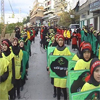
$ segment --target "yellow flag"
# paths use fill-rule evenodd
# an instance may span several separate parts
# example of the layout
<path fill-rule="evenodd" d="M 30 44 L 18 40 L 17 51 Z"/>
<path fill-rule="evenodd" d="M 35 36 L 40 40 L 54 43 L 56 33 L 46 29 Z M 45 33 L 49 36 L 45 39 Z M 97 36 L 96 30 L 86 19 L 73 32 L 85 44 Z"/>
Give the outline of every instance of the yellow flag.
<path fill-rule="evenodd" d="M 30 35 L 29 31 L 27 31 L 27 35 L 28 39 L 30 39 Z"/>
<path fill-rule="evenodd" d="M 99 56 L 98 57 L 100 61 L 100 45 L 99 47 Z"/>

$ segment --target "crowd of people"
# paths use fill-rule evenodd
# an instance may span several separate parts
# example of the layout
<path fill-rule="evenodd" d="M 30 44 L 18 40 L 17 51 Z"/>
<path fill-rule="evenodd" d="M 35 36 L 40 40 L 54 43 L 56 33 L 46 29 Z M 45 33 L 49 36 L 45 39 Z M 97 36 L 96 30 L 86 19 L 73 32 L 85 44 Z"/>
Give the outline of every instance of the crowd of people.
<path fill-rule="evenodd" d="M 28 27 L 30 28 L 25 27 L 21 32 L 20 29 L 18 26 L 16 26 L 15 31 L 15 37 L 11 40 L 7 39 L 3 39 L 1 42 L 0 47 L 0 100 L 15 100 L 16 98 L 20 99 L 21 98 L 20 93 L 20 91 L 22 91 L 24 86 L 26 82 L 27 79 L 28 81 L 27 74 L 28 76 L 29 60 L 29 56 L 31 56 L 31 43 L 34 42 L 35 42 L 35 37 L 38 33 L 38 28 Z"/>
<path fill-rule="evenodd" d="M 52 27 L 48 28 L 44 26 L 42 27 L 41 28 L 41 40 L 40 42 L 44 49 L 48 49 L 48 47 L 55 47 L 55 48 L 51 54 L 53 55 L 66 56 L 71 56 L 71 52 L 68 48 L 67 45 L 72 45 L 72 49 L 77 49 L 77 53 L 73 56 L 72 60 L 75 61 L 76 61 L 76 65 L 74 67 L 73 71 L 76 70 L 90 70 L 90 75 L 86 78 L 86 82 L 83 87 L 81 87 L 80 91 L 86 91 L 92 89 L 99 88 L 100 86 L 100 54 L 99 56 L 100 51 L 99 47 L 100 43 L 100 36 L 99 32 L 96 32 L 92 26 L 88 31 L 86 26 L 84 26 L 82 30 L 80 29 L 75 29 L 73 33 L 72 33 L 70 29 L 60 27 Z M 67 93 L 67 89 L 65 89 L 70 87 L 66 87 L 67 81 L 67 79 L 63 78 L 61 78 L 51 77 L 51 84 L 53 85 L 54 91 L 53 97 L 55 98 L 57 95 L 57 100 L 60 100 L 60 98 L 62 95 L 63 93 L 64 99 L 65 100 L 67 100 Z M 49 67 L 48 65 L 47 70 L 50 75 L 50 66 Z M 69 71 L 66 71 L 66 76 L 68 76 Z M 100 95 L 99 98 L 100 100 Z"/>
<path fill-rule="evenodd" d="M 73 33 L 72 33 L 71 29 L 70 29 L 63 27 L 57 27 L 49 26 L 51 27 L 41 26 L 40 33 L 40 46 L 47 50 L 49 46 L 50 47 L 55 47 L 55 48 L 51 54 L 52 55 L 67 56 L 71 56 L 72 54 L 70 50 L 67 46 L 67 45 L 71 45 L 73 50 L 77 49 L 77 53 L 75 54 L 74 55 L 72 60 L 77 62 L 73 70 L 86 70 L 86 69 L 90 70 L 90 75 L 86 78 L 86 82 L 82 88 L 80 92 L 85 91 L 99 87 L 100 87 L 100 33 L 95 31 L 93 27 L 92 26 L 89 30 L 85 25 L 82 30 L 80 29 L 75 29 Z M 32 42 L 35 43 L 35 36 L 37 36 L 39 29 L 36 27 L 25 27 L 21 32 L 20 29 L 18 26 L 16 26 L 15 31 L 15 36 L 11 42 L 9 39 L 4 39 L 1 41 L 0 48 L 0 100 L 13 100 L 16 98 L 20 99 L 20 91 L 22 91 L 27 79 L 29 64 L 29 56 L 31 56 L 31 44 Z M 54 98 L 57 97 L 57 100 L 60 100 L 60 97 L 63 96 L 64 98 L 64 100 L 67 100 L 68 96 L 67 95 L 67 89 L 65 89 L 69 87 L 66 87 L 67 79 L 63 78 L 59 78 L 51 77 L 51 83 L 53 86 L 54 92 L 53 96 Z M 47 70 L 50 75 L 50 66 L 47 66 Z M 69 73 L 66 69 L 66 76 L 68 76 L 68 72 Z"/>

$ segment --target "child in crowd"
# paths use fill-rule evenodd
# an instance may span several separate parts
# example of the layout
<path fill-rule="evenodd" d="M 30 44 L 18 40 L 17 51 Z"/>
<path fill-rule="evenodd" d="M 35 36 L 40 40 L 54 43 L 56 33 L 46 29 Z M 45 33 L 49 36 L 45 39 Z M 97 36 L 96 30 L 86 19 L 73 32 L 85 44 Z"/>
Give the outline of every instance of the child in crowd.
<path fill-rule="evenodd" d="M 91 44 L 89 43 L 84 43 L 81 48 L 82 54 L 82 55 L 81 59 L 78 60 L 74 68 L 74 70 L 78 70 L 89 69 L 91 60 L 92 58 L 92 51 Z"/>
<path fill-rule="evenodd" d="M 15 89 L 14 88 L 15 92 L 15 97 L 16 95 L 16 89 L 17 91 L 17 96 L 19 100 L 20 98 L 20 93 L 21 79 L 21 74 L 23 70 L 22 67 L 23 69 L 22 63 L 23 53 L 21 49 L 19 48 L 18 39 L 16 38 L 14 38 L 12 44 L 12 51 L 14 55 L 15 63 L 15 87 L 14 85 Z"/>
<path fill-rule="evenodd" d="M 25 85 L 26 81 L 26 74 L 28 70 L 28 67 L 29 63 L 28 65 L 29 59 L 29 54 L 25 51 L 24 46 L 24 41 L 22 40 L 18 41 L 20 42 L 19 45 L 20 49 L 23 51 L 23 57 L 22 61 L 23 67 L 23 71 L 21 75 L 21 81 L 22 79 L 21 84 L 21 90 L 23 90 L 23 86 Z"/>
<path fill-rule="evenodd" d="M 9 63 L 10 62 L 6 59 L 2 57 L 2 48 L 0 44 L 0 100 L 8 100 L 8 93 L 7 84 L 7 80 L 9 73 L 8 69 Z"/>
<path fill-rule="evenodd" d="M 71 53 L 67 47 L 65 46 L 64 45 L 64 39 L 63 35 L 59 35 L 58 38 L 58 45 L 55 49 L 53 53 L 53 55 L 59 55 L 63 56 L 61 55 L 66 56 L 70 56 L 71 54 Z M 58 88 L 57 89 L 57 100 L 60 100 L 61 89 L 62 89 L 64 96 L 64 100 L 67 100 L 67 96 L 66 85 L 66 81 L 68 80 L 59 78 L 54 78 L 54 87 Z"/>
<path fill-rule="evenodd" d="M 100 60 L 98 58 L 94 58 L 91 62 L 90 67 L 90 74 L 86 79 L 87 82 L 84 84 L 81 90 L 81 92 L 86 91 L 91 89 L 100 88 Z"/>
<path fill-rule="evenodd" d="M 11 51 L 10 48 L 9 40 L 8 39 L 4 39 L 2 42 L 2 47 L 3 53 L 2 54 L 3 58 L 7 59 L 9 62 L 8 71 L 9 69 L 9 75 L 7 79 L 7 87 L 10 97 L 10 99 L 14 99 L 15 98 L 14 91 L 15 77 L 15 68 L 14 55 Z"/>

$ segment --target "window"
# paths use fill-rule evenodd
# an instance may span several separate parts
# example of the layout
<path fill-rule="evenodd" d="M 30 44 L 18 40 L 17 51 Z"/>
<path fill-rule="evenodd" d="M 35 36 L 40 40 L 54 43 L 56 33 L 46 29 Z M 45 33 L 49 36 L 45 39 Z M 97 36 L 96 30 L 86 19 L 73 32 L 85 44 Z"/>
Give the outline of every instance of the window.
<path fill-rule="evenodd" d="M 89 15 L 90 13 L 88 10 L 87 14 Z"/>

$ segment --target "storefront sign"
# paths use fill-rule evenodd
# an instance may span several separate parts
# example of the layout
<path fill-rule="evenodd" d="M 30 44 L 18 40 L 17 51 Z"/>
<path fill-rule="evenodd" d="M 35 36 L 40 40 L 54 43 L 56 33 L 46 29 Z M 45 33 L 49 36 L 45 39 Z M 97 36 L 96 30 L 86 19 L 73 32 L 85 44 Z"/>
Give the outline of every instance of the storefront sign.
<path fill-rule="evenodd" d="M 100 10 L 100 0 L 99 0 L 97 1 L 96 1 L 90 4 L 90 12 L 98 10 Z"/>

